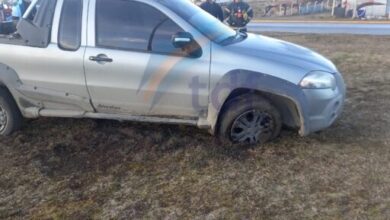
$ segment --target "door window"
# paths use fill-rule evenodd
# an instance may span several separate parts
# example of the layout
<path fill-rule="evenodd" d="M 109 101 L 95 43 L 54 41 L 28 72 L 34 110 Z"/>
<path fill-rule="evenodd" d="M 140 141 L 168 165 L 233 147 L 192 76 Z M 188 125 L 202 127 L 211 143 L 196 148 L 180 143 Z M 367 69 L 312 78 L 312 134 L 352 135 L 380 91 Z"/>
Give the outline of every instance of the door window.
<path fill-rule="evenodd" d="M 116 49 L 141 51 L 177 55 L 186 55 L 183 50 L 175 48 L 172 43 L 172 36 L 179 32 L 183 32 L 183 30 L 174 22 L 158 10 L 153 7 L 146 4 L 134 1 L 114 0 L 97 0 L 96 25 L 96 43 L 98 47 L 111 48 Z"/>

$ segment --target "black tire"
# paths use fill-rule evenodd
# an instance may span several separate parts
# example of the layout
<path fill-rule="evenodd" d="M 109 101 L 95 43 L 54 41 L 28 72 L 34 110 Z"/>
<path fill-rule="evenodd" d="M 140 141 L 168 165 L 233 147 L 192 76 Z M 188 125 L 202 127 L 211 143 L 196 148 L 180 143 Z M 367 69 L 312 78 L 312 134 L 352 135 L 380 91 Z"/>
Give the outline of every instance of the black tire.
<path fill-rule="evenodd" d="M 219 129 L 218 131 L 220 138 L 234 144 L 248 144 L 253 145 L 266 143 L 274 139 L 279 136 L 282 126 L 282 120 L 279 111 L 270 102 L 258 95 L 252 94 L 246 94 L 229 100 L 225 105 L 219 120 Z"/>
<path fill-rule="evenodd" d="M 12 96 L 9 91 L 5 88 L 4 87 L 0 87 L 0 135 L 3 136 L 7 136 L 11 134 L 22 126 L 23 118 L 18 107 L 17 106 Z"/>

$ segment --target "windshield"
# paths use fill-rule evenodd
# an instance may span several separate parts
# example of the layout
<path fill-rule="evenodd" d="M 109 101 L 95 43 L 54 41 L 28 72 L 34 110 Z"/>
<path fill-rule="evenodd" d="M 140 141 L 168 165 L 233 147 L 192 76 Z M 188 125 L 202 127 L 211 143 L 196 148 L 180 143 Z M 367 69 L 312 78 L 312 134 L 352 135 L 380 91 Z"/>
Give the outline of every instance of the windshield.
<path fill-rule="evenodd" d="M 159 0 L 159 2 L 174 12 L 188 22 L 194 27 L 211 40 L 217 43 L 221 43 L 227 39 L 236 36 L 236 32 L 227 26 L 211 15 L 200 8 L 196 6 L 188 0 Z"/>

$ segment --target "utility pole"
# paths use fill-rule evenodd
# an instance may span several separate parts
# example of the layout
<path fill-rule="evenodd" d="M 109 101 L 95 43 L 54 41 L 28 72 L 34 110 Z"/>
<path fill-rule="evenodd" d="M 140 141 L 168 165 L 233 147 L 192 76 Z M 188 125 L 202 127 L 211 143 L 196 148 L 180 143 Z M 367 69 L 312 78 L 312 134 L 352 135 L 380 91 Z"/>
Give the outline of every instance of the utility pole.
<path fill-rule="evenodd" d="M 389 20 L 390 18 L 390 0 L 387 0 L 386 9 L 386 14 Z"/>
<path fill-rule="evenodd" d="M 332 16 L 334 16 L 336 4 L 336 0 L 333 0 L 332 7 Z M 389 1 L 390 1 L 390 0 L 387 0 Z"/>
<path fill-rule="evenodd" d="M 352 6 L 353 10 L 353 14 L 352 19 L 355 19 L 357 16 L 357 8 L 358 4 L 357 0 L 353 0 L 352 3 L 353 1 Z"/>

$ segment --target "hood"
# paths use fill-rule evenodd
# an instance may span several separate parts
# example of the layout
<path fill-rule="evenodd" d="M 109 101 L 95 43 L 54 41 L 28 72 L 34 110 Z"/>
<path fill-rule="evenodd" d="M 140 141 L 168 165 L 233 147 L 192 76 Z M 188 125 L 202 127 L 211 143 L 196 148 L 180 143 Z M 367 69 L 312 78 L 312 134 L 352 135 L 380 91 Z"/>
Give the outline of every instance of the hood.
<path fill-rule="evenodd" d="M 261 59 L 272 61 L 281 65 L 293 66 L 302 70 L 306 72 L 302 74 L 304 74 L 317 70 L 331 72 L 337 72 L 337 68 L 335 66 L 332 62 L 321 55 L 309 49 L 295 44 L 280 40 L 260 35 L 248 34 L 248 38 L 243 41 L 238 43 L 232 44 L 228 46 L 230 51 L 234 51 L 239 54 L 254 57 Z"/>

